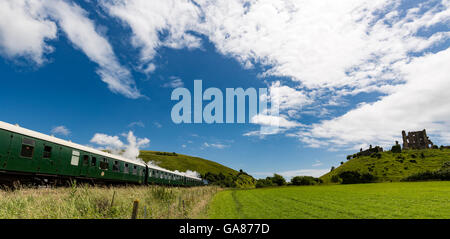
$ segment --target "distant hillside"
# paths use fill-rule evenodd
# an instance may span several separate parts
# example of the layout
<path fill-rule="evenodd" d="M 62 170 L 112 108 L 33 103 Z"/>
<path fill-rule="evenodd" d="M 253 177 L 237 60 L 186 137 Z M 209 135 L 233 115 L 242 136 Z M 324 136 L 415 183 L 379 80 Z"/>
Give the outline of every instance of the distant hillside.
<path fill-rule="evenodd" d="M 450 149 L 428 149 L 424 150 L 405 150 L 401 153 L 393 153 L 390 151 L 382 152 L 380 158 L 374 156 L 362 156 L 348 160 L 343 159 L 344 164 L 338 167 L 332 171 L 322 176 L 321 178 L 325 183 L 330 182 L 333 176 L 345 171 L 356 171 L 362 174 L 365 173 L 369 173 L 377 177 L 377 181 L 399 181 L 406 177 L 419 172 L 423 172 L 428 170 L 432 171 L 440 169 L 444 162 L 450 161 Z"/>
<path fill-rule="evenodd" d="M 195 171 L 201 174 L 202 178 L 209 180 L 210 184 L 219 185 L 224 187 L 243 188 L 254 188 L 256 182 L 254 178 L 244 172 L 239 172 L 230 168 L 215 162 L 197 157 L 173 153 L 153 151 L 141 151 L 139 157 L 145 161 L 145 162 L 152 161 L 159 166 L 173 171 L 176 170 L 183 172 L 188 170 Z"/>
<path fill-rule="evenodd" d="M 181 172 L 185 172 L 187 170 L 195 171 L 203 175 L 208 172 L 217 174 L 221 173 L 226 174 L 230 174 L 235 175 L 239 172 L 230 168 L 215 162 L 201 158 L 180 154 L 173 155 L 173 153 L 160 152 L 156 151 L 141 151 L 139 157 L 146 162 L 152 161 L 161 167 L 172 171 L 177 170 Z"/>

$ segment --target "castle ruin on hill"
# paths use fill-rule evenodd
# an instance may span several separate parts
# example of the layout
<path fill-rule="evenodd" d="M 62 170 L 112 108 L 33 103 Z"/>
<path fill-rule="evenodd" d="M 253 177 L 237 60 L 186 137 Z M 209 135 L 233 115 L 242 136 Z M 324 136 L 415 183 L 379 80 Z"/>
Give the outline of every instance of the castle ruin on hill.
<path fill-rule="evenodd" d="M 425 128 L 423 131 L 408 132 L 408 135 L 403 129 L 402 133 L 403 143 L 403 149 L 426 149 L 434 147 L 432 142 L 427 135 Z"/>

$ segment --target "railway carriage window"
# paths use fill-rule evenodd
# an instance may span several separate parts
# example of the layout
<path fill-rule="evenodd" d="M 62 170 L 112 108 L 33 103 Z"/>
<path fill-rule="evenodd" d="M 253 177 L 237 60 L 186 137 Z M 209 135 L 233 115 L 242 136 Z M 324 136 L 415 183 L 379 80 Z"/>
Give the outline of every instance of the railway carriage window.
<path fill-rule="evenodd" d="M 133 175 L 136 175 L 137 173 L 137 166 L 134 165 L 133 168 Z"/>
<path fill-rule="evenodd" d="M 79 153 L 79 151 L 73 150 L 72 152 L 71 165 L 76 166 L 80 165 L 79 164 L 80 151 Z"/>
<path fill-rule="evenodd" d="M 91 166 L 96 166 L 96 157 L 92 157 Z"/>
<path fill-rule="evenodd" d="M 113 167 L 113 171 L 118 172 L 119 170 L 119 165 L 118 161 L 114 161 Z"/>
<path fill-rule="evenodd" d="M 129 174 L 127 173 L 129 173 L 129 168 L 128 163 L 125 163 L 124 172 L 125 173 Z"/>
<path fill-rule="evenodd" d="M 83 158 L 83 166 L 88 166 L 89 164 L 89 156 L 88 155 L 84 155 Z"/>
<path fill-rule="evenodd" d="M 27 158 L 31 158 L 33 157 L 35 142 L 34 140 L 26 138 L 23 138 L 21 153 L 20 155 L 23 157 Z"/>
<path fill-rule="evenodd" d="M 100 163 L 100 169 L 104 170 L 108 170 L 109 167 L 108 160 L 105 158 L 104 157 Z"/>
<path fill-rule="evenodd" d="M 51 158 L 51 155 L 52 147 L 48 146 L 44 146 L 43 157 L 44 158 Z"/>

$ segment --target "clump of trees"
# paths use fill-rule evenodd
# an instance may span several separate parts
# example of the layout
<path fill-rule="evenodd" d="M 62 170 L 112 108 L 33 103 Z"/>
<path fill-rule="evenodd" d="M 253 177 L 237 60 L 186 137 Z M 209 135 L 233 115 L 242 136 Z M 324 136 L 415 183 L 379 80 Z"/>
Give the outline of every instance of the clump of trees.
<path fill-rule="evenodd" d="M 276 184 L 272 182 L 269 178 L 268 176 L 266 179 L 257 179 L 257 181 L 255 187 L 258 188 L 269 187 L 276 186 Z"/>
<path fill-rule="evenodd" d="M 256 186 L 257 188 L 275 186 L 282 186 L 287 184 L 286 181 L 283 176 L 282 176 L 278 174 L 275 174 L 271 177 L 267 177 L 264 179 L 258 179 L 256 183 Z"/>
<path fill-rule="evenodd" d="M 402 180 L 403 181 L 420 181 L 435 180 L 439 180 L 446 181 L 450 180 L 450 161 L 444 163 L 440 169 L 435 171 L 430 171 L 420 172 L 409 176 Z"/>
<path fill-rule="evenodd" d="M 154 153 L 157 155 L 170 156 L 177 156 L 177 153 L 173 152 L 172 153 L 168 152 L 158 152 Z"/>
<path fill-rule="evenodd" d="M 336 177 L 332 177 L 332 181 L 335 182 L 340 182 L 343 184 L 349 184 L 368 183 L 375 182 L 377 178 L 373 175 L 369 173 L 364 173 L 362 174 L 356 171 L 344 171 L 334 176 L 338 176 Z"/>
<path fill-rule="evenodd" d="M 217 185 L 222 187 L 237 188 L 251 188 L 255 187 L 256 181 L 254 178 L 242 170 L 240 170 L 238 174 L 235 175 L 231 174 L 224 174 L 221 172 L 217 174 L 210 172 L 205 173 L 202 177 L 203 179 L 207 180 L 210 185 Z"/>
<path fill-rule="evenodd" d="M 296 176 L 291 179 L 291 184 L 294 185 L 314 185 L 318 184 L 323 183 L 323 180 L 319 178 L 315 178 L 311 176 Z"/>
<path fill-rule="evenodd" d="M 400 144 L 395 144 L 397 145 L 393 145 L 391 149 L 391 152 L 396 153 L 401 153 L 402 151 Z"/>
<path fill-rule="evenodd" d="M 293 177 L 289 183 L 282 176 L 278 174 L 275 174 L 271 177 L 267 177 L 264 179 L 258 179 L 256 183 L 256 188 L 269 187 L 280 186 L 289 185 L 287 186 L 293 185 L 297 186 L 304 185 L 314 185 L 319 184 L 324 182 L 320 179 L 309 176 L 297 176 Z"/>

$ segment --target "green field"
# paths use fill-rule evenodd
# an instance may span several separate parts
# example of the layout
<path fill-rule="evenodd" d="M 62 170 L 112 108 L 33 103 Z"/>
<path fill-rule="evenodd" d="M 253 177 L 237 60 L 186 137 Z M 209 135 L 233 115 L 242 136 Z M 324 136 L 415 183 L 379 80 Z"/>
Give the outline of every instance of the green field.
<path fill-rule="evenodd" d="M 268 219 L 277 219 L 296 218 L 300 219 L 321 218 L 348 218 L 352 219 L 365 218 L 380 218 L 384 219 L 395 218 L 450 218 L 450 182 L 403 182 L 399 183 L 385 183 L 342 185 L 302 186 L 292 186 L 277 188 L 269 188 L 246 190 L 229 190 L 220 192 L 212 199 L 208 212 L 209 218 Z"/>
<path fill-rule="evenodd" d="M 84 185 L 79 186 L 54 188 L 21 188 L 14 190 L 4 189 L 0 190 L 0 219 L 127 219 L 131 218 L 134 200 L 139 200 L 138 214 L 137 219 L 164 219 L 205 218 L 208 203 L 215 194 L 222 189 L 213 186 L 184 188 L 155 186 L 135 186 L 95 187 Z"/>
<path fill-rule="evenodd" d="M 236 175 L 238 172 L 230 168 L 215 162 L 208 160 L 202 158 L 179 154 L 174 155 L 176 156 L 168 155 L 163 155 L 157 154 L 163 152 L 151 151 L 141 151 L 139 157 L 146 162 L 151 161 L 155 163 L 159 166 L 166 169 L 171 170 L 177 170 L 183 172 L 188 170 L 195 171 L 202 174 L 209 172 L 217 174 L 219 173 Z"/>
<path fill-rule="evenodd" d="M 331 177 L 345 171 L 357 171 L 360 173 L 369 173 L 375 176 L 379 182 L 394 181 L 399 181 L 413 174 L 420 172 L 437 170 L 441 168 L 444 162 L 450 161 L 450 149 L 427 149 L 423 150 L 406 150 L 401 153 L 392 153 L 391 151 L 381 152 L 381 158 L 367 156 L 363 156 L 349 160 L 343 159 L 344 164 L 339 166 L 334 170 L 326 174 L 321 177 L 325 183 L 329 183 L 331 181 Z"/>

